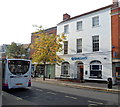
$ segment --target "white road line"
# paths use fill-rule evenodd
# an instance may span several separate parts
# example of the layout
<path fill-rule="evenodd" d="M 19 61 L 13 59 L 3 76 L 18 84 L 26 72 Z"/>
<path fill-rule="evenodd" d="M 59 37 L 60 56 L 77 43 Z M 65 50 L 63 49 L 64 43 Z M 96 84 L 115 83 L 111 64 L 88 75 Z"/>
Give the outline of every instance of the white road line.
<path fill-rule="evenodd" d="M 18 97 L 17 96 L 16 100 L 24 100 L 22 98 Z"/>
<path fill-rule="evenodd" d="M 46 92 L 53 95 L 56 95 L 56 93 L 50 92 Z"/>
<path fill-rule="evenodd" d="M 43 90 L 37 89 L 35 90 L 43 92 Z"/>
<path fill-rule="evenodd" d="M 64 97 L 75 99 L 76 99 L 78 98 L 70 96 L 66 96 Z"/>
<path fill-rule="evenodd" d="M 97 106 L 97 104 L 89 104 L 88 107 Z"/>
<path fill-rule="evenodd" d="M 102 105 L 104 103 L 93 101 L 88 100 L 90 101 L 87 102 L 92 103 L 98 104 Z"/>

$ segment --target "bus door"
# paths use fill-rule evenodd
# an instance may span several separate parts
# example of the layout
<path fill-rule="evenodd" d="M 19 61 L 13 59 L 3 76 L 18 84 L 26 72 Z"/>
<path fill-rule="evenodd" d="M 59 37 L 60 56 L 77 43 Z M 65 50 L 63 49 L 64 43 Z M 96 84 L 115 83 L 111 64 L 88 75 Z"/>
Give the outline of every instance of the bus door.
<path fill-rule="evenodd" d="M 25 87 L 28 87 L 30 81 L 31 75 L 31 71 L 29 70 L 31 66 L 30 65 L 30 61 L 26 61 L 16 60 L 9 60 L 8 63 L 8 68 L 10 72 L 9 71 L 8 78 L 8 84 L 9 88 Z"/>

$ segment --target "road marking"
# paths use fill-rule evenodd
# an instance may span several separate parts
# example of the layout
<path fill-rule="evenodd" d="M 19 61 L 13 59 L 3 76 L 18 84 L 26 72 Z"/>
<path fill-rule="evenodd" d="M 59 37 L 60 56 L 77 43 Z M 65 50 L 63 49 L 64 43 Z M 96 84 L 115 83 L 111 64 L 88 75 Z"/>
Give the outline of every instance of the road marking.
<path fill-rule="evenodd" d="M 50 92 L 46 92 L 53 95 L 56 95 L 56 93 Z"/>
<path fill-rule="evenodd" d="M 76 99 L 78 98 L 70 96 L 66 96 L 64 97 L 75 99 Z"/>
<path fill-rule="evenodd" d="M 18 97 L 17 96 L 16 100 L 24 100 L 22 98 Z"/>
<path fill-rule="evenodd" d="M 43 90 L 37 89 L 35 90 L 43 92 Z"/>
<path fill-rule="evenodd" d="M 93 101 L 89 101 L 91 100 L 87 101 L 90 103 L 94 103 L 102 105 L 104 103 Z"/>
<path fill-rule="evenodd" d="M 88 107 L 97 106 L 97 104 L 89 104 Z"/>

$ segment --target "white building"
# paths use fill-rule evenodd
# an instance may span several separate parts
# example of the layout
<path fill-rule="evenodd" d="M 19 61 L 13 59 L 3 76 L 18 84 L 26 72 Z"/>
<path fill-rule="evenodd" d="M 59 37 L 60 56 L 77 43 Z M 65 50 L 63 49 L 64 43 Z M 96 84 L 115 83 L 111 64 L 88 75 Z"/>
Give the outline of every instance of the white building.
<path fill-rule="evenodd" d="M 76 16 L 71 18 L 70 15 L 66 14 L 63 15 L 63 21 L 58 24 L 57 27 L 57 34 L 60 34 L 65 33 L 65 35 L 67 38 L 63 45 L 64 45 L 64 50 L 57 54 L 61 57 L 64 58 L 65 61 L 61 63 L 61 65 L 60 66 L 56 65 L 56 75 L 55 73 L 56 78 L 67 78 L 76 79 L 81 80 L 79 79 L 90 80 L 94 80 L 107 81 L 108 77 L 113 78 L 112 69 L 112 50 L 111 23 L 111 5 L 104 7 L 93 11 Z"/>

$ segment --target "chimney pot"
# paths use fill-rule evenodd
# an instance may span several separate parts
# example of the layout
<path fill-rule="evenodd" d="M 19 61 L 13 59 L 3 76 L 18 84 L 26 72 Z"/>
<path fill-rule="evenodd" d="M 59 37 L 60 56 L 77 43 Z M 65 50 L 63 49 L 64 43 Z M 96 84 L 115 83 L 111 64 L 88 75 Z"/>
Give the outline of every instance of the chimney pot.
<path fill-rule="evenodd" d="M 63 15 L 63 20 L 65 20 L 70 19 L 70 15 L 66 13 L 64 14 Z"/>
<path fill-rule="evenodd" d="M 119 1 L 117 0 L 113 0 L 113 8 L 120 6 L 119 5 Z"/>

